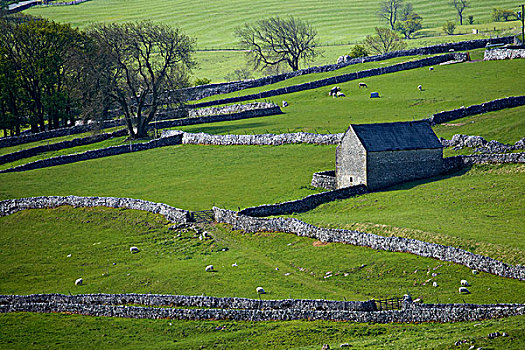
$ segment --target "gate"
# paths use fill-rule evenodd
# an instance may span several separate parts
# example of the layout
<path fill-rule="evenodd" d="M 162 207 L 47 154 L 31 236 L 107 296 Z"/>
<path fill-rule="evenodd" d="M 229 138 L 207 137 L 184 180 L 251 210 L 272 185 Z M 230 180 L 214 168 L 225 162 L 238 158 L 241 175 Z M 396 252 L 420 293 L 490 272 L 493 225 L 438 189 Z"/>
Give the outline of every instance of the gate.
<path fill-rule="evenodd" d="M 215 221 L 213 210 L 204 210 L 202 211 L 196 211 L 192 213 L 193 215 L 193 220 L 198 223 L 210 223 Z"/>
<path fill-rule="evenodd" d="M 403 298 L 390 298 L 392 299 L 374 300 L 378 311 L 391 310 L 398 310 L 401 308 L 401 304 L 403 300 Z"/>

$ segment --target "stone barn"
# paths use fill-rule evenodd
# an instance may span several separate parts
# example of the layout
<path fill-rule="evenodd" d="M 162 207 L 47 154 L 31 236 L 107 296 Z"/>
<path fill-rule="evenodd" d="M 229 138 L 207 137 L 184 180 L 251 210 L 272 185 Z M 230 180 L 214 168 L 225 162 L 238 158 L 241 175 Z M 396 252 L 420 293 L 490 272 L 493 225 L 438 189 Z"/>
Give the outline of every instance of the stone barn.
<path fill-rule="evenodd" d="M 403 182 L 435 176 L 441 174 L 443 169 L 443 158 L 442 145 L 427 121 L 414 121 L 412 122 L 380 123 L 374 124 L 353 124 L 348 128 L 336 150 L 336 176 L 337 188 L 345 187 L 363 184 L 372 190 L 386 187 Z"/>

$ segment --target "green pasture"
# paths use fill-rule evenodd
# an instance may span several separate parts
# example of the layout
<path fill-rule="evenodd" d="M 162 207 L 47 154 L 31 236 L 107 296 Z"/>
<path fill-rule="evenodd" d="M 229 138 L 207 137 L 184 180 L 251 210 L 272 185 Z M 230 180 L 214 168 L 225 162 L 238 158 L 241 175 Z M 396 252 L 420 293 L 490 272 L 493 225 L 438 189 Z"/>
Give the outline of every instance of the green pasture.
<path fill-rule="evenodd" d="M 416 120 L 426 118 L 435 113 L 442 111 L 480 103 L 508 96 L 522 95 L 525 90 L 525 80 L 515 78 L 525 75 L 525 65 L 523 60 L 472 62 L 442 66 L 435 66 L 432 72 L 427 67 L 367 78 L 338 84 L 347 97 L 343 98 L 335 98 L 328 96 L 329 86 L 268 98 L 280 105 L 284 99 L 290 105 L 283 109 L 284 115 L 279 115 L 253 119 L 182 127 L 185 132 L 205 132 L 213 134 L 276 133 L 303 131 L 318 133 L 329 133 L 344 132 L 350 123 L 368 123 Z M 220 97 L 235 96 L 256 92 L 260 89 L 248 89 Z M 379 92 L 381 99 L 369 99 L 371 91 Z M 359 88 L 358 82 L 366 82 L 369 88 Z M 260 88 L 261 91 L 274 88 L 270 85 Z M 423 85 L 423 91 L 418 91 L 418 85 Z"/>
<path fill-rule="evenodd" d="M 163 203 L 190 210 L 212 209 L 213 204 L 231 209 L 300 198 L 319 191 L 309 186 L 312 173 L 319 170 L 333 168 L 335 150 L 335 146 L 297 145 L 288 145 L 276 147 L 266 146 L 205 146 L 183 145 L 167 147 L 92 160 L 71 164 L 25 172 L 0 174 L 0 199 L 7 199 L 31 196 L 48 195 L 112 196 L 138 198 Z"/>
<path fill-rule="evenodd" d="M 163 217 L 144 212 L 103 208 L 63 208 L 23 211 L 0 219 L 0 294 L 65 293 L 148 293 L 221 296 L 257 298 L 256 287 L 263 286 L 267 299 L 303 298 L 343 300 L 363 300 L 399 297 L 408 292 L 415 298 L 419 298 L 426 302 L 468 302 L 474 303 L 523 302 L 523 282 L 483 273 L 474 276 L 469 268 L 409 254 L 378 251 L 369 248 L 340 244 L 320 245 L 313 239 L 282 233 L 249 234 L 231 230 L 223 225 L 205 227 L 213 239 L 201 241 L 193 230 L 171 230 Z M 471 294 L 465 295 L 457 294 L 461 278 L 469 281 Z M 130 246 L 137 246 L 141 251 L 135 255 L 129 252 Z M 205 272 L 205 266 L 214 265 L 216 272 Z M 83 286 L 75 286 L 74 281 L 81 277 L 84 281 Z M 439 287 L 431 286 L 435 280 Z"/>
<path fill-rule="evenodd" d="M 438 136 L 449 139 L 455 134 L 476 135 L 484 137 L 487 141 L 494 140 L 504 143 L 513 144 L 525 136 L 525 106 L 518 107 L 459 119 L 450 122 L 434 126 L 434 130 Z"/>
<path fill-rule="evenodd" d="M 515 264 L 524 264 L 525 240 L 524 209 L 525 165 L 477 165 L 470 169 L 457 173 L 395 186 L 384 191 L 367 194 L 357 197 L 324 204 L 309 212 L 292 215 L 299 219 L 318 226 L 354 229 L 385 235 L 401 236 L 454 246 Z"/>
<path fill-rule="evenodd" d="M 179 0 L 158 0 L 154 2 L 146 0 L 94 0 L 75 6 L 46 7 L 33 8 L 25 12 L 30 14 L 44 16 L 50 19 L 68 23 L 83 28 L 94 22 L 118 22 L 140 20 L 149 20 L 181 27 L 185 33 L 196 38 L 200 49 L 221 49 L 236 47 L 235 28 L 246 22 L 252 22 L 266 17 L 286 14 L 308 21 L 318 30 L 320 43 L 326 45 L 354 43 L 372 32 L 375 26 L 385 25 L 376 15 L 380 0 L 371 1 L 361 0 L 343 2 L 303 0 L 292 0 L 284 2 L 276 0 L 257 2 L 242 0 L 218 0 L 206 3 L 206 6 L 197 6 L 193 3 Z M 447 21 L 456 19 L 456 10 L 445 1 L 439 2 L 428 0 L 412 0 L 414 10 L 423 17 L 423 25 L 428 28 L 439 27 Z M 493 6 L 518 10 L 518 3 L 508 0 L 471 0 L 471 7 L 464 11 L 465 16 L 473 15 L 477 24 L 491 22 L 490 16 Z"/>
<path fill-rule="evenodd" d="M 465 350 L 472 346 L 476 348 L 493 349 L 517 350 L 525 348 L 525 316 L 502 319 L 450 324 L 359 324 L 344 322 L 308 321 L 276 322 L 191 321 L 126 319 L 56 314 L 37 314 L 18 313 L 0 315 L 0 348 L 39 348 L 74 349 L 99 348 L 154 349 L 269 349 L 320 349 L 323 344 L 329 344 L 331 349 L 337 349 L 343 342 L 351 345 L 350 349 L 458 349 Z M 510 336 L 490 339 L 486 335 L 495 332 L 507 332 Z M 458 347 L 453 344 L 461 339 L 468 341 Z"/>

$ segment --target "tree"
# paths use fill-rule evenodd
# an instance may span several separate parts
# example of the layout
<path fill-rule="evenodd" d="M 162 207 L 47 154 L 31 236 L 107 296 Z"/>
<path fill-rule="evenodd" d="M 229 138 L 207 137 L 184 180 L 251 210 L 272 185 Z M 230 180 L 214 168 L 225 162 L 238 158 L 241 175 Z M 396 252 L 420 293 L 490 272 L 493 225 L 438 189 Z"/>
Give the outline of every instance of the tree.
<path fill-rule="evenodd" d="M 369 52 L 377 54 L 382 54 L 393 51 L 405 49 L 407 44 L 393 31 L 387 28 L 380 28 L 376 27 L 375 29 L 376 35 L 368 35 L 365 39 L 363 43 L 365 47 Z"/>
<path fill-rule="evenodd" d="M 456 26 L 454 22 L 448 21 L 442 27 L 443 31 L 447 34 L 449 35 L 453 35 L 455 30 Z"/>
<path fill-rule="evenodd" d="M 470 5 L 469 0 L 451 0 L 450 4 L 454 6 L 456 10 L 460 21 L 460 25 L 463 25 L 463 10 L 464 12 L 465 8 L 470 7 Z"/>
<path fill-rule="evenodd" d="M 366 57 L 369 55 L 368 52 L 364 46 L 362 45 L 357 44 L 356 46 L 355 44 L 350 52 L 349 56 L 353 58 Z"/>
<path fill-rule="evenodd" d="M 379 17 L 387 21 L 393 31 L 394 27 L 398 19 L 398 15 L 403 8 L 403 0 L 384 0 L 380 5 L 380 7 L 377 13 Z"/>
<path fill-rule="evenodd" d="M 293 17 L 282 19 L 278 17 L 271 17 L 271 18 L 259 21 L 254 25 L 246 24 L 242 27 L 237 29 L 235 33 L 240 40 L 240 46 L 245 49 L 249 50 L 248 54 L 255 68 L 277 65 L 283 62 L 289 65 L 294 72 L 299 69 L 300 61 L 309 62 L 319 55 L 316 49 L 317 45 L 316 41 L 317 31 L 307 23 Z"/>
<path fill-rule="evenodd" d="M 519 19 L 517 12 L 510 10 L 498 8 L 493 8 L 492 16 L 493 20 L 497 22 L 502 21 L 507 21 L 511 18 L 514 17 L 515 19 Z"/>
<path fill-rule="evenodd" d="M 159 106 L 167 103 L 166 90 L 176 90 L 189 85 L 188 74 L 194 63 L 191 56 L 195 42 L 178 29 L 145 21 L 136 23 L 110 24 L 100 24 L 94 26 L 87 32 L 94 42 L 93 46 L 96 53 L 92 55 L 94 60 L 103 59 L 103 65 L 98 62 L 92 63 L 88 76 L 93 76 L 99 90 L 95 90 L 90 94 L 95 101 L 99 98 L 109 98 L 119 105 L 124 115 L 130 139 L 146 137 L 149 123 L 153 120 Z M 170 94 L 170 102 L 182 103 L 182 98 L 176 100 L 176 94 Z"/>
<path fill-rule="evenodd" d="M 422 29 L 422 17 L 415 13 L 410 13 L 404 20 L 398 21 L 395 25 L 395 30 L 403 34 L 405 39 L 410 39 L 412 34 L 421 29 Z"/>
<path fill-rule="evenodd" d="M 15 20 L 0 19 L 0 40 L 9 69 L 14 76 L 10 78 L 19 90 L 17 105 L 24 105 L 27 110 L 32 131 L 36 132 L 45 130 L 45 118 L 49 128 L 55 128 L 65 124 L 70 117 L 71 103 L 68 94 L 67 82 L 70 71 L 76 67 L 70 65 L 69 57 L 77 45 L 81 36 L 80 32 L 69 25 L 60 24 L 44 19 L 38 19 L 28 16 L 20 16 Z"/>

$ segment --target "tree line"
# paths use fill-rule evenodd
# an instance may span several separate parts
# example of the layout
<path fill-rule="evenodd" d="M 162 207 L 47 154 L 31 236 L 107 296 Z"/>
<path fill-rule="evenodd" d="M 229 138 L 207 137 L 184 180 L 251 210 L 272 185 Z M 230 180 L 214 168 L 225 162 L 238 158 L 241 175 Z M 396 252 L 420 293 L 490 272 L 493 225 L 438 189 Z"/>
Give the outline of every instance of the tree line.
<path fill-rule="evenodd" d="M 183 98 L 171 93 L 168 99 L 163 92 L 170 90 L 176 90 L 189 85 L 189 74 L 194 64 L 192 57 L 194 41 L 178 29 L 145 21 L 133 23 L 93 25 L 84 32 L 67 25 L 29 16 L 18 15 L 0 17 L 0 129 L 4 129 L 4 134 L 19 135 L 22 127 L 30 126 L 32 133 L 72 125 L 79 119 L 104 119 L 111 109 L 118 108 L 124 116 L 130 138 L 146 138 L 148 124 L 152 121 L 159 106 L 180 104 Z"/>

